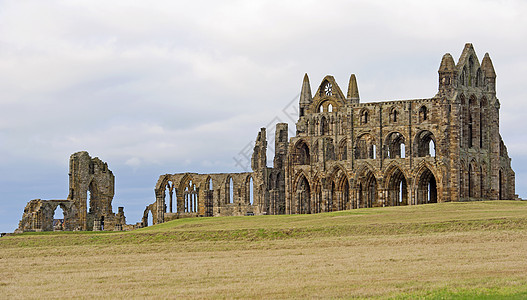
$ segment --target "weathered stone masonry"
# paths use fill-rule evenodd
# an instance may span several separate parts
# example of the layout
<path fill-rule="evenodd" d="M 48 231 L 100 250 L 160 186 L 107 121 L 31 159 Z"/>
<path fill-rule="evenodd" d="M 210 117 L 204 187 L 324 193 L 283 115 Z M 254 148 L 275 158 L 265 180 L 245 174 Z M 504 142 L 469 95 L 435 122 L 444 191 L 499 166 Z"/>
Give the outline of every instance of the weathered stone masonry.
<path fill-rule="evenodd" d="M 210 174 L 185 173 L 161 175 L 155 188 L 156 202 L 146 207 L 143 225 L 147 225 L 147 214 L 152 211 L 154 223 L 161 223 L 175 218 L 195 216 L 220 216 L 254 214 L 278 214 L 315 213 L 367 207 L 409 205 L 455 201 L 515 199 L 515 177 L 505 145 L 499 133 L 499 113 L 500 103 L 496 96 L 496 74 L 488 52 L 480 63 L 472 44 L 466 44 L 456 65 L 450 53 L 443 55 L 439 70 L 439 87 L 436 95 L 428 99 L 361 103 L 355 75 L 351 75 L 346 96 L 332 76 L 326 76 L 313 95 L 307 73 L 304 77 L 299 104 L 299 118 L 296 124 L 296 136 L 288 138 L 287 124 L 277 124 L 275 142 L 276 152 L 272 167 L 267 167 L 266 154 L 267 144 L 265 127 L 258 134 L 252 159 L 252 173 Z"/>
<path fill-rule="evenodd" d="M 62 230 L 122 230 L 125 224 L 124 208 L 119 206 L 117 215 L 112 210 L 112 202 L 114 194 L 114 176 L 106 163 L 97 158 L 91 158 L 86 151 L 73 153 L 70 158 L 69 187 L 69 194 L 66 200 L 47 200 L 35 199 L 30 201 L 26 206 L 18 228 L 15 232 L 36 231 L 47 231 L 54 230 L 53 221 L 54 211 L 60 206 L 64 214 Z"/>

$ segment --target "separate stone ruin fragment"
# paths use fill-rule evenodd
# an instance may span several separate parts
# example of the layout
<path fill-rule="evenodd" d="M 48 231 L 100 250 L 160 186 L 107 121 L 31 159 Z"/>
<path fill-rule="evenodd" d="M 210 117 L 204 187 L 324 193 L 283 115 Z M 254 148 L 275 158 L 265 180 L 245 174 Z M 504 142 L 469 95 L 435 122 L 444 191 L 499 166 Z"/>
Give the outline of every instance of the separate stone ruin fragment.
<path fill-rule="evenodd" d="M 343 93 L 333 76 L 325 76 L 313 95 L 307 73 L 304 77 L 299 102 L 299 118 L 296 124 L 296 136 L 288 139 L 287 123 L 276 124 L 274 167 L 267 167 L 266 155 L 267 145 L 265 127 L 258 134 L 252 158 L 252 173 L 205 174 L 187 173 L 161 175 L 155 187 L 156 201 L 146 207 L 142 226 L 148 226 L 148 215 L 152 214 L 154 224 L 181 217 L 316 213 L 367 207 L 411 205 L 442 202 L 509 199 L 519 199 L 515 192 L 515 176 L 507 150 L 499 132 L 499 102 L 496 96 L 496 74 L 488 52 L 480 63 L 472 44 L 466 44 L 456 65 L 450 53 L 444 54 L 439 69 L 439 88 L 434 98 L 361 103 L 355 74 L 350 77 L 347 94 Z"/>
<path fill-rule="evenodd" d="M 115 179 L 113 174 L 106 163 L 97 158 L 91 158 L 87 152 L 83 151 L 72 154 L 70 158 L 69 187 L 69 194 L 66 200 L 47 200 L 35 199 L 30 201 L 26 206 L 18 228 L 15 232 L 40 231 L 65 230 L 69 231 L 78 230 L 122 230 L 126 226 L 123 206 L 119 207 L 117 215 L 112 210 L 112 202 L 114 194 L 114 185 Z M 53 220 L 55 209 L 62 208 L 64 216 L 64 220 Z"/>

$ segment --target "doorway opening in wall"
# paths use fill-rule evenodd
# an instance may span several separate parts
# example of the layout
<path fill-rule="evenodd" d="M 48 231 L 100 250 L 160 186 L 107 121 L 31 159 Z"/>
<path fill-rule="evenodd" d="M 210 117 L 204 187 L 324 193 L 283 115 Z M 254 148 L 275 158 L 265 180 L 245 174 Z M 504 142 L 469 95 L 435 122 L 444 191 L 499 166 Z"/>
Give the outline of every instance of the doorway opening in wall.
<path fill-rule="evenodd" d="M 53 221 L 53 230 L 56 231 L 63 231 L 65 227 L 64 224 L 64 212 L 63 208 L 59 205 L 60 206 L 57 206 L 54 212 Z"/>
<path fill-rule="evenodd" d="M 431 171 L 427 167 L 420 175 L 419 180 L 417 195 L 417 204 L 438 203 L 437 194 L 437 185 L 435 177 Z"/>

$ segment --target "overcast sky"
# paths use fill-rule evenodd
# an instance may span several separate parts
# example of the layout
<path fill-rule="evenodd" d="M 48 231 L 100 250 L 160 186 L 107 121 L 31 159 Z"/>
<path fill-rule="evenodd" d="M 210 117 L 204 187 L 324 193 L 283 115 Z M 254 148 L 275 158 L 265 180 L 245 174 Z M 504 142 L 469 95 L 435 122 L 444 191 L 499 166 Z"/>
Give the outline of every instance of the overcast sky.
<path fill-rule="evenodd" d="M 244 1 L 48 1 L 0 0 L 0 232 L 12 232 L 17 226 L 27 202 L 32 199 L 66 199 L 68 192 L 68 162 L 70 154 L 83 150 L 106 161 L 116 177 L 116 192 L 113 207 L 124 206 L 128 224 L 138 222 L 146 205 L 155 201 L 154 186 L 160 174 L 183 172 L 242 172 L 233 157 L 242 160 L 248 144 L 254 140 L 260 128 L 279 121 L 288 121 L 294 132 L 294 123 L 289 119 L 295 106 L 289 104 L 299 94 L 304 73 L 308 73 L 314 90 L 326 74 L 332 74 L 345 92 L 350 73 L 356 73 L 362 102 L 433 97 L 437 91 L 439 64 L 444 53 L 451 53 L 456 62 L 466 42 L 473 43 L 479 59 L 489 52 L 497 73 L 497 95 L 501 102 L 500 129 L 516 172 L 516 189 L 522 198 L 527 198 L 527 126 L 523 123 L 527 118 L 527 32 L 527 1 Z"/>

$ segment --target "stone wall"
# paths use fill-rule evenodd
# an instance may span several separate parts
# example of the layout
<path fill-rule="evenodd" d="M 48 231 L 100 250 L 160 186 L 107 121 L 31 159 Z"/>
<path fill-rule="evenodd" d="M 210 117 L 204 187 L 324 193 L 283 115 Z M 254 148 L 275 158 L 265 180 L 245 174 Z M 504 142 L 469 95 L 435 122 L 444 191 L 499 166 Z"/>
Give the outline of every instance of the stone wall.
<path fill-rule="evenodd" d="M 18 228 L 15 232 L 36 231 L 45 231 L 56 230 L 53 225 L 55 210 L 59 207 L 63 210 L 64 216 L 63 225 L 60 226 L 60 230 L 121 230 L 126 223 L 123 207 L 119 207 L 116 215 L 112 210 L 112 202 L 114 194 L 114 176 L 106 163 L 97 158 L 91 158 L 86 151 L 73 153 L 70 158 L 69 187 L 69 197 L 65 200 L 43 200 L 39 199 L 31 200 L 26 206 Z"/>
<path fill-rule="evenodd" d="M 222 174 L 205 174 L 185 173 L 161 176 L 155 188 L 156 202 L 148 206 L 144 213 L 153 212 L 155 224 L 182 217 L 258 214 L 286 214 L 326 212 L 366 207 L 412 205 L 441 202 L 508 199 L 516 199 L 514 177 L 506 147 L 499 133 L 499 101 L 496 95 L 496 76 L 489 54 L 479 61 L 472 44 L 466 44 L 456 65 L 450 53 L 445 54 L 440 62 L 438 91 L 432 98 L 361 103 L 355 75 L 351 74 L 346 96 L 331 75 L 326 76 L 313 94 L 307 73 L 304 77 L 299 100 L 299 118 L 296 124 L 296 136 L 289 139 L 287 135 L 287 124 L 277 124 L 275 135 L 275 155 L 272 167 L 267 167 L 267 144 L 265 127 L 258 133 L 252 158 L 252 173 Z M 247 199 L 247 178 L 253 178 L 254 201 Z M 234 182 L 234 200 L 227 195 L 230 177 Z M 187 205 L 189 196 L 194 201 Z"/>

